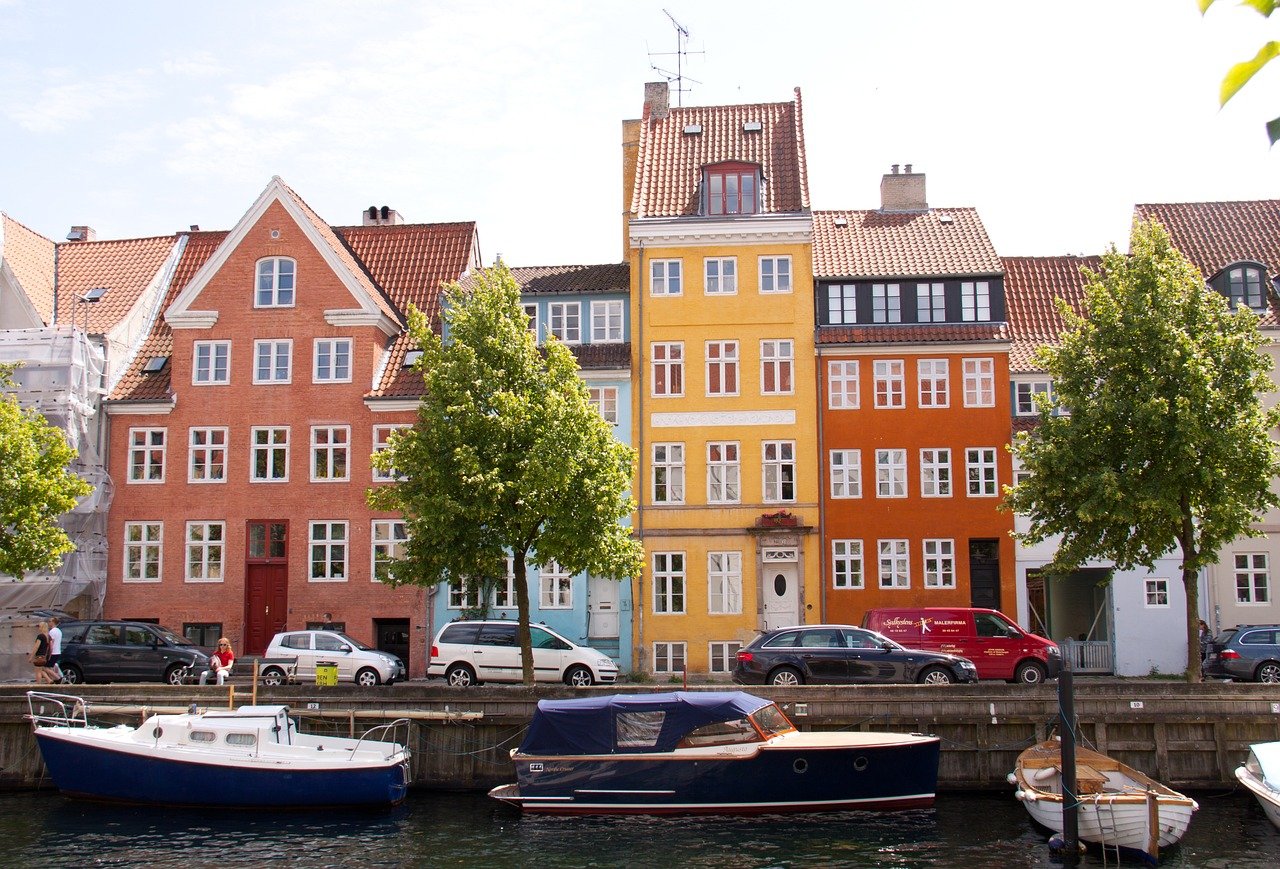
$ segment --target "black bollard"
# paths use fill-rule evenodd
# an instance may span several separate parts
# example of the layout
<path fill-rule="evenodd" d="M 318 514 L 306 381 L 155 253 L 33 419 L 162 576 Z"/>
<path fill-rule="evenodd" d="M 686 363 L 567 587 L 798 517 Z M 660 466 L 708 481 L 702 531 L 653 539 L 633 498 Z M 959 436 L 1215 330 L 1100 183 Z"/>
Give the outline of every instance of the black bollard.
<path fill-rule="evenodd" d="M 1079 857 L 1077 777 L 1076 772 L 1075 740 L 1076 718 L 1074 712 L 1073 676 L 1070 649 L 1062 649 L 1063 667 L 1058 679 L 1058 696 L 1060 715 L 1060 723 L 1063 805 L 1063 841 L 1062 860 L 1065 865 L 1077 865 Z"/>

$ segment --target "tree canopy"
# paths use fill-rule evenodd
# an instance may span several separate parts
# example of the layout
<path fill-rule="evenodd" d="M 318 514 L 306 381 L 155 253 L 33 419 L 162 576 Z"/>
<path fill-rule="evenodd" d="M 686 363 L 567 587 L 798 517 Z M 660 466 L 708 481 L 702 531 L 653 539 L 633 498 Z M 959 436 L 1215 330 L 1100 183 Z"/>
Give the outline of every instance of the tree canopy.
<path fill-rule="evenodd" d="M 444 336 L 436 335 L 421 310 L 410 310 L 410 330 L 424 353 L 417 364 L 424 377 L 425 393 L 416 424 L 393 435 L 389 448 L 374 456 L 376 466 L 397 473 L 397 481 L 369 490 L 370 506 L 404 514 L 408 535 L 404 558 L 388 570 L 391 582 L 430 585 L 446 581 L 455 585 L 507 576 L 506 558 L 512 558 L 525 682 L 533 682 L 528 626 L 529 604 L 526 564 L 546 566 L 555 561 L 565 572 L 623 579 L 639 573 L 643 550 L 622 522 L 633 508 L 629 492 L 635 457 L 631 448 L 619 442 L 591 402 L 572 352 L 553 338 L 540 350 L 521 306 L 518 286 L 505 266 L 476 273 L 464 288 L 456 284 L 446 287 L 443 312 Z"/>
<path fill-rule="evenodd" d="M 1263 351 L 1255 312 L 1242 308 L 1234 312 L 1173 245 L 1161 224 L 1136 222 L 1128 257 L 1110 248 L 1098 274 L 1086 269 L 1085 317 L 1058 300 L 1068 328 L 1058 347 L 1041 347 L 1036 359 L 1054 381 L 1055 399 L 1042 402 L 1039 427 L 1016 438 L 1012 450 L 1032 476 L 1007 491 L 1005 507 L 1027 517 L 1030 527 L 1018 537 L 1028 544 L 1061 537 L 1050 573 L 1068 573 L 1091 559 L 1112 560 L 1119 569 L 1152 568 L 1157 559 L 1180 546 L 1187 603 L 1188 679 L 1199 680 L 1198 569 L 1216 560 L 1219 549 L 1240 535 L 1258 535 L 1252 524 L 1280 502 L 1270 485 L 1280 471 L 1276 445 L 1269 435 L 1280 425 L 1280 412 L 1265 409 L 1261 397 L 1272 390 L 1270 357 Z"/>
<path fill-rule="evenodd" d="M 20 578 L 29 571 L 58 568 L 63 554 L 76 548 L 58 523 L 59 517 L 73 508 L 78 500 L 94 491 L 90 484 L 69 470 L 68 464 L 78 455 L 68 444 L 62 432 L 34 410 L 21 408 L 14 394 L 2 391 L 15 385 L 11 376 L 14 367 L 0 365 L 0 572 Z"/>

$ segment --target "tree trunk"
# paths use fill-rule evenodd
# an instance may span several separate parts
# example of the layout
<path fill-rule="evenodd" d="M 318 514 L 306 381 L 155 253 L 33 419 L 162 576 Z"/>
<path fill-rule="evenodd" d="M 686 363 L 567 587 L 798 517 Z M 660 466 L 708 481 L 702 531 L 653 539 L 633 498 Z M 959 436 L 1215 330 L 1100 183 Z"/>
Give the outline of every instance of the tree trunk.
<path fill-rule="evenodd" d="M 517 600 L 518 614 L 517 640 L 521 650 L 522 670 L 522 680 L 525 685 L 533 686 L 534 682 L 534 674 L 529 623 L 530 603 L 527 579 L 526 551 L 513 550 L 513 580 Z"/>
<path fill-rule="evenodd" d="M 1185 591 L 1186 609 L 1186 626 L 1188 654 L 1185 675 L 1187 682 L 1198 683 L 1202 681 L 1198 605 L 1198 553 L 1196 547 L 1195 528 L 1188 502 L 1183 496 L 1183 519 L 1179 539 L 1183 555 L 1182 568 L 1182 579 Z"/>

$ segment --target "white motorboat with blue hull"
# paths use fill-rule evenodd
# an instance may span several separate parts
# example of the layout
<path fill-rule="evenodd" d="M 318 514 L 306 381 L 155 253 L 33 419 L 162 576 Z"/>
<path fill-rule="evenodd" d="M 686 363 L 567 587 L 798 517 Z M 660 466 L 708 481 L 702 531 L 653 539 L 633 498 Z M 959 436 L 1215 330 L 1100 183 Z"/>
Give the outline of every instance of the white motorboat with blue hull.
<path fill-rule="evenodd" d="M 934 803 L 939 756 L 939 739 L 915 734 L 852 732 L 799 732 L 773 702 L 741 692 L 679 692 L 647 695 L 620 695 L 564 701 L 541 701 L 522 746 L 512 752 L 518 783 L 495 788 L 490 795 L 529 812 L 551 814 L 741 814 L 928 807 Z"/>
<path fill-rule="evenodd" d="M 67 796 L 96 800 L 172 806 L 261 807 L 280 808 L 398 804 L 405 798 L 409 780 L 409 752 L 402 743 L 378 741 L 374 736 L 408 728 L 406 720 L 378 727 L 358 739 L 300 733 L 285 706 L 245 706 L 235 709 L 151 715 L 139 726 L 96 727 L 88 724 L 85 701 L 73 696 L 28 692 L 34 734 L 53 783 Z"/>

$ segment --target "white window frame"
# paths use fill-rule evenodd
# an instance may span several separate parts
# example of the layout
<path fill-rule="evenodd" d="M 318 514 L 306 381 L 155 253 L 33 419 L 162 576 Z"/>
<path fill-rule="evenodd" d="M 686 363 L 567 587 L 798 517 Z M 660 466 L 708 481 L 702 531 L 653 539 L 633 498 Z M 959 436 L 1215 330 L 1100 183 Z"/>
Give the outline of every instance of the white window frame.
<path fill-rule="evenodd" d="M 872 310 L 873 324 L 901 324 L 901 300 L 900 283 L 873 283 L 872 288 Z"/>
<path fill-rule="evenodd" d="M 345 425 L 311 426 L 310 455 L 310 482 L 334 483 L 349 481 L 351 472 L 351 427 Z M 317 464 L 324 457 L 323 469 L 318 469 Z"/>
<path fill-rule="evenodd" d="M 741 456 L 740 443 L 736 441 L 707 442 L 707 504 L 736 504 L 741 502 Z"/>
<path fill-rule="evenodd" d="M 255 266 L 255 277 L 254 308 L 273 308 L 294 307 L 296 300 L 297 261 L 287 257 L 267 257 L 259 260 Z M 280 267 L 284 263 L 290 264 L 288 287 L 282 286 L 281 278 L 283 273 Z M 263 286 L 263 278 L 269 278 L 268 286 Z M 269 271 L 263 266 L 270 266 Z"/>
<path fill-rule="evenodd" d="M 964 385 L 964 407 L 995 407 L 995 386 L 994 359 L 987 357 L 963 359 Z"/>
<path fill-rule="evenodd" d="M 619 389 L 615 386 L 591 386 L 589 390 L 589 399 L 591 403 L 606 422 L 614 425 L 618 424 L 618 409 Z"/>
<path fill-rule="evenodd" d="M 1243 606 L 1269 605 L 1271 601 L 1269 574 L 1269 557 L 1268 553 L 1251 552 L 1247 553 L 1234 553 L 1233 570 L 1236 587 L 1236 603 Z M 1242 579 L 1246 587 L 1241 586 Z"/>
<path fill-rule="evenodd" d="M 835 499 L 853 499 L 862 497 L 861 449 L 831 449 L 829 455 L 830 498 Z"/>
<path fill-rule="evenodd" d="M 480 605 L 480 588 L 464 579 L 461 587 L 456 587 L 450 582 L 449 587 L 449 599 L 447 605 L 447 610 L 471 610 L 478 609 Z"/>
<path fill-rule="evenodd" d="M 827 286 L 827 325 L 857 325 L 857 284 L 832 284 Z"/>
<path fill-rule="evenodd" d="M 737 295 L 737 257 L 704 257 L 704 295 Z"/>
<path fill-rule="evenodd" d="M 537 302 L 522 302 L 521 307 L 529 322 L 529 330 L 534 337 L 536 342 L 540 340 L 539 325 L 539 306 Z"/>
<path fill-rule="evenodd" d="M 408 539 L 406 522 L 402 519 L 375 519 L 371 521 L 370 574 L 371 582 L 378 583 L 378 567 L 381 562 L 393 562 L 404 558 Z"/>
<path fill-rule="evenodd" d="M 966 490 L 968 497 L 995 497 L 999 495 L 997 455 L 996 447 L 967 447 L 965 452 L 966 458 Z"/>
<path fill-rule="evenodd" d="M 495 585 L 491 592 L 491 606 L 496 609 L 513 608 L 517 606 L 514 572 L 514 560 L 509 555 L 506 559 L 506 567 L 505 582 L 501 585 Z"/>
<path fill-rule="evenodd" d="M 387 424 L 377 424 L 372 427 L 372 454 L 377 454 L 389 448 L 391 436 L 397 431 L 412 427 L 409 423 L 389 423 Z M 402 478 L 394 468 L 385 473 L 371 462 L 371 479 L 375 482 L 391 482 Z"/>
<path fill-rule="evenodd" d="M 990 301 L 990 281 L 966 281 L 961 283 L 961 301 L 962 319 L 966 322 L 991 322 Z"/>
<path fill-rule="evenodd" d="M 655 642 L 653 646 L 654 650 L 654 673 L 682 673 L 687 671 L 687 642 Z"/>
<path fill-rule="evenodd" d="M 773 256 L 759 256 L 758 262 L 759 294 L 788 294 L 793 291 L 792 282 L 792 259 L 790 255 L 777 255 Z"/>
<path fill-rule="evenodd" d="M 652 568 L 653 580 L 652 584 L 653 590 L 652 610 L 655 615 L 664 615 L 685 614 L 687 604 L 687 576 L 685 572 L 685 552 L 681 551 L 653 552 Z"/>
<path fill-rule="evenodd" d="M 953 484 L 951 466 L 951 448 L 920 448 L 920 480 L 921 498 L 950 498 L 953 494 Z"/>
<path fill-rule="evenodd" d="M 656 505 L 676 505 L 685 503 L 685 446 L 683 442 L 659 442 L 651 445 L 652 489 L 652 503 Z"/>
<path fill-rule="evenodd" d="M 129 433 L 129 469 L 127 483 L 132 484 L 159 484 L 164 482 L 167 451 L 167 428 L 130 428 Z"/>
<path fill-rule="evenodd" d="M 1039 415 L 1039 411 L 1036 405 L 1035 395 L 1043 394 L 1052 402 L 1053 394 L 1052 381 L 1046 380 L 1016 382 L 1014 386 L 1015 416 L 1026 417 L 1035 417 Z"/>
<path fill-rule="evenodd" d="M 725 674 L 732 673 L 736 666 L 736 656 L 742 647 L 742 643 L 735 641 L 711 641 L 708 645 L 708 652 L 709 672 L 713 674 Z"/>
<path fill-rule="evenodd" d="M 188 465 L 188 482 L 194 484 L 218 484 L 227 482 L 227 473 L 229 430 L 225 427 L 190 427 L 188 441 L 189 460 Z M 216 467 L 219 471 L 215 477 L 211 472 Z M 203 477 L 198 473 L 198 469 L 203 469 Z M 203 443 L 197 443 L 197 439 L 203 439 Z"/>
<path fill-rule="evenodd" d="M 313 383 L 319 384 L 352 382 L 353 354 L 353 338 L 316 338 L 313 345 Z M 345 367 L 338 362 L 342 357 L 345 350 Z M 322 366 L 322 357 L 325 361 Z"/>
<path fill-rule="evenodd" d="M 906 450 L 897 448 L 876 449 L 876 498 L 895 499 L 908 497 Z"/>
<path fill-rule="evenodd" d="M 797 482 L 796 449 L 794 440 L 762 441 L 762 485 L 763 501 L 767 503 L 794 503 L 796 499 Z"/>
<path fill-rule="evenodd" d="M 267 385 L 290 384 L 292 380 L 292 361 L 293 339 L 288 339 L 254 340 L 254 363 L 252 383 L 256 385 Z M 263 374 L 264 361 L 267 369 L 265 378 Z"/>
<path fill-rule="evenodd" d="M 350 550 L 349 522 L 342 520 L 309 520 L 308 525 L 308 581 L 313 583 L 346 582 L 349 577 L 348 565 Z M 325 554 L 322 560 L 324 571 L 317 575 L 316 570 L 317 563 L 322 563 L 316 556 L 321 553 Z M 323 529 L 323 537 L 316 533 Z M 335 571 L 335 565 L 340 563 L 340 567 Z M 340 530 L 340 536 L 333 535 Z M 335 554 L 340 555 L 340 559 L 335 558 Z"/>
<path fill-rule="evenodd" d="M 705 394 L 709 397 L 719 397 L 738 396 L 740 388 L 739 345 L 736 340 L 705 342 Z M 725 388 L 727 383 L 732 383 L 732 389 Z M 718 383 L 719 389 L 713 388 Z"/>
<path fill-rule="evenodd" d="M 949 359 L 918 359 L 917 364 L 918 394 L 918 407 L 923 408 L 936 409 L 949 407 Z"/>
<path fill-rule="evenodd" d="M 192 365 L 192 384 L 196 386 L 225 385 L 230 384 L 230 363 L 231 341 L 219 340 L 221 341 L 197 341 L 193 342 Z"/>
<path fill-rule="evenodd" d="M 955 544 L 953 539 L 935 538 L 924 538 L 922 542 L 922 558 L 924 585 L 925 589 L 954 589 L 956 585 L 956 573 Z"/>
<path fill-rule="evenodd" d="M 556 301 L 548 303 L 547 329 L 549 335 L 554 336 L 563 343 L 569 345 L 577 345 L 581 343 L 581 302 L 575 301 Z"/>
<path fill-rule="evenodd" d="M 878 577 L 879 587 L 883 589 L 903 589 L 910 588 L 909 539 L 879 539 L 878 544 Z"/>
<path fill-rule="evenodd" d="M 1169 593 L 1169 582 L 1167 578 L 1147 577 L 1144 581 L 1144 609 L 1166 609 L 1170 606 Z"/>
<path fill-rule="evenodd" d="M 290 426 L 257 426 L 250 429 L 251 446 L 249 467 L 250 483 L 281 483 L 288 482 L 290 477 Z M 273 475 L 275 466 L 274 458 L 277 453 L 283 453 L 283 476 L 277 477 Z M 257 477 L 259 455 L 265 456 L 267 476 Z M 259 443 L 259 433 L 266 433 L 267 443 Z M 276 438 L 283 432 L 283 441 Z"/>
<path fill-rule="evenodd" d="M 125 522 L 123 532 L 123 564 L 122 581 L 126 583 L 159 583 L 163 581 L 163 522 Z M 154 576 L 146 575 L 153 570 Z"/>
<path fill-rule="evenodd" d="M 650 261 L 650 292 L 652 296 L 682 296 L 682 259 L 656 259 Z"/>
<path fill-rule="evenodd" d="M 651 396 L 657 398 L 672 398 L 684 396 L 683 357 L 684 342 L 654 342 L 650 345 L 651 361 Z M 663 357 L 658 358 L 660 349 Z M 659 377 L 660 371 L 663 376 Z"/>
<path fill-rule="evenodd" d="M 761 395 L 794 395 L 795 384 L 794 359 L 794 342 L 790 339 L 769 339 L 760 341 L 761 363 Z"/>
<path fill-rule="evenodd" d="M 827 377 L 828 381 L 828 406 L 830 410 L 856 409 L 860 408 L 860 360 L 828 359 Z"/>
<path fill-rule="evenodd" d="M 862 539 L 832 539 L 832 588 L 843 590 L 865 588 L 865 569 Z"/>
<path fill-rule="evenodd" d="M 740 551 L 710 551 L 708 555 L 707 567 L 708 587 L 708 615 L 737 615 L 742 613 L 742 555 Z"/>
<path fill-rule="evenodd" d="M 622 343 L 624 339 L 625 323 L 625 309 L 623 300 L 593 300 L 590 305 L 591 325 L 591 343 Z"/>
<path fill-rule="evenodd" d="M 573 609 L 573 589 L 572 576 L 555 561 L 539 569 L 540 608 L 544 610 L 556 610 Z"/>
<path fill-rule="evenodd" d="M 878 409 L 902 409 L 906 408 L 905 395 L 905 382 L 904 361 L 900 359 L 879 359 L 873 361 L 874 407 Z"/>
<path fill-rule="evenodd" d="M 184 580 L 188 583 L 220 583 L 224 581 L 225 569 L 225 549 L 226 541 L 225 522 L 217 521 L 187 521 L 184 554 Z"/>
<path fill-rule="evenodd" d="M 941 323 L 946 321 L 945 284 L 941 282 L 921 283 L 916 284 L 917 290 L 917 323 Z"/>

